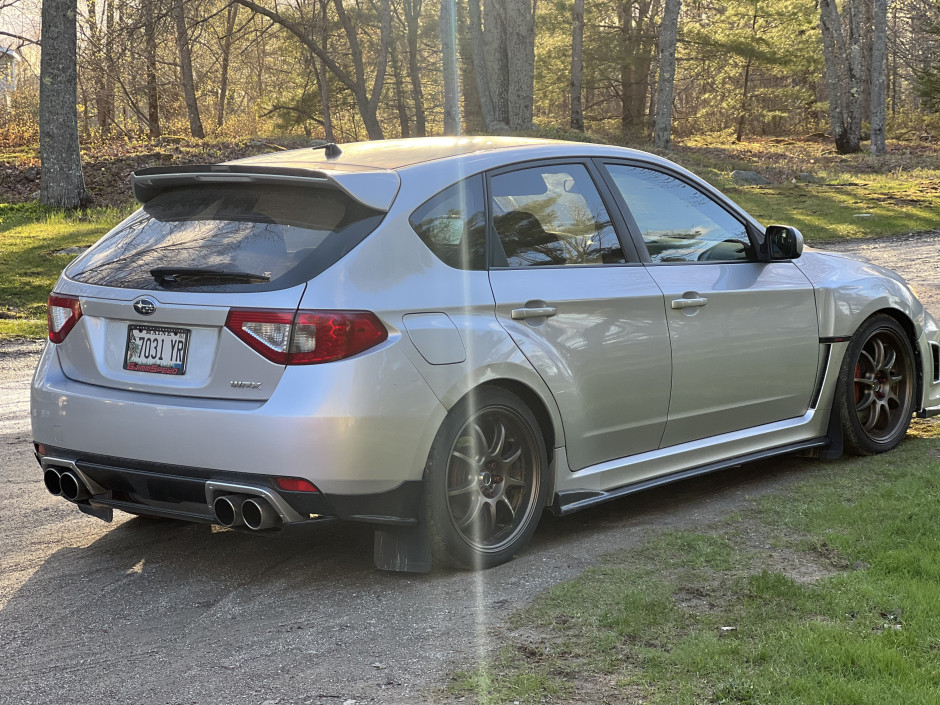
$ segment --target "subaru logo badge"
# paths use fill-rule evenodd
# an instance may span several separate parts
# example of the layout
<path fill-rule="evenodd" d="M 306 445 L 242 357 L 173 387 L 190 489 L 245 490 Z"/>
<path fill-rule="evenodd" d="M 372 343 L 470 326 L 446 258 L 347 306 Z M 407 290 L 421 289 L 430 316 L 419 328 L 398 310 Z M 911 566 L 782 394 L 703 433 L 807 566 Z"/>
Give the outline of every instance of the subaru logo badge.
<path fill-rule="evenodd" d="M 154 314 L 156 310 L 156 306 L 153 301 L 145 298 L 143 298 L 134 302 L 133 307 L 138 314 L 148 316 Z"/>

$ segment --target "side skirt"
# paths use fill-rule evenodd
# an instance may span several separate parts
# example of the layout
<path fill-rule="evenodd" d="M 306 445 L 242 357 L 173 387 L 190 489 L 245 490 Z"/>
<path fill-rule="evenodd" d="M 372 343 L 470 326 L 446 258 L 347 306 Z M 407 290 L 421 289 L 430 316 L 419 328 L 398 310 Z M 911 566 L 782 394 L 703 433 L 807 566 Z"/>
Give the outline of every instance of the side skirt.
<path fill-rule="evenodd" d="M 826 446 L 831 442 L 825 436 L 731 458 L 718 462 L 687 469 L 605 491 L 576 489 L 557 492 L 550 510 L 558 516 L 564 516 L 589 507 L 652 488 L 748 463 L 799 451 Z"/>

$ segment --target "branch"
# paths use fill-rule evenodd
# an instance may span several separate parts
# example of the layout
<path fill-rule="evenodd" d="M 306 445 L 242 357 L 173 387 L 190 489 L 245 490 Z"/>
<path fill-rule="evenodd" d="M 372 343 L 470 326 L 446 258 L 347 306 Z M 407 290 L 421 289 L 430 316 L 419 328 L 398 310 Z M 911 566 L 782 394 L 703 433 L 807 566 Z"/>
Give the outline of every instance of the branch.
<path fill-rule="evenodd" d="M 283 27 L 293 34 L 318 57 L 331 72 L 345 85 L 352 90 L 356 90 L 356 83 L 329 55 L 323 48 L 306 33 L 301 25 L 286 18 L 278 13 L 268 9 L 250 0 L 235 0 L 235 1 L 256 13 L 264 16 Z"/>

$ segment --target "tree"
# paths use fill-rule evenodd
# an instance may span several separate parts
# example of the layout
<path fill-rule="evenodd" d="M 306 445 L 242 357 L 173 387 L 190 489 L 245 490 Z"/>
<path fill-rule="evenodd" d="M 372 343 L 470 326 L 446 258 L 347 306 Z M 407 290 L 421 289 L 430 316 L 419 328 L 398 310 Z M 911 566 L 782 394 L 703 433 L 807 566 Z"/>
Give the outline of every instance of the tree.
<path fill-rule="evenodd" d="M 485 0 L 481 11 L 480 0 L 468 0 L 468 4 L 473 63 L 484 124 L 487 131 L 523 130 L 531 128 L 533 110 L 535 57 L 534 11 L 532 0 Z"/>
<path fill-rule="evenodd" d="M 675 74 L 678 17 L 681 7 L 681 0 L 666 0 L 659 39 L 659 71 L 656 104 L 656 112 L 654 142 L 657 147 L 665 149 L 670 148 L 673 93 Z"/>
<path fill-rule="evenodd" d="M 193 70 L 189 34 L 186 22 L 184 8 L 185 0 L 174 0 L 171 9 L 176 29 L 176 38 L 179 55 L 180 74 L 192 137 L 204 138 L 205 134 L 200 115 L 198 103 L 195 91 L 195 80 Z"/>
<path fill-rule="evenodd" d="M 886 153 L 885 134 L 886 110 L 885 80 L 886 66 L 887 28 L 887 0 L 874 0 L 872 30 L 871 91 L 871 154 L 882 155 Z"/>
<path fill-rule="evenodd" d="M 457 65 L 457 49 L 456 9 L 454 0 L 441 0 L 440 27 L 443 62 L 444 92 L 444 133 L 448 135 L 457 135 L 460 131 Z"/>
<path fill-rule="evenodd" d="M 572 32 L 570 102 L 571 106 L 570 115 L 570 128 L 584 132 L 584 122 L 582 96 L 583 62 L 584 5 L 584 0 L 574 0 L 572 11 Z"/>
<path fill-rule="evenodd" d="M 78 133 L 76 100 L 77 82 L 76 50 L 77 46 L 77 15 L 76 0 L 43 0 L 41 16 L 42 46 L 40 77 L 40 157 L 42 169 L 40 200 L 45 205 L 72 209 L 85 205 L 88 198 L 83 179 Z"/>
<path fill-rule="evenodd" d="M 861 113 L 860 90 L 861 58 L 859 13 L 857 6 L 858 0 L 849 0 L 843 8 L 848 17 L 848 43 L 844 38 L 841 19 L 834 0 L 819 0 L 820 18 L 826 73 L 826 80 L 829 96 L 829 114 L 831 127 L 837 151 L 842 154 L 861 152 Z"/>
<path fill-rule="evenodd" d="M 379 0 L 378 7 L 380 14 L 380 39 L 375 64 L 375 71 L 371 89 L 367 82 L 363 50 L 355 24 L 345 9 L 342 0 L 334 0 L 333 5 L 347 40 L 353 63 L 353 74 L 348 73 L 324 48 L 317 34 L 286 14 L 263 6 L 251 0 L 234 0 L 240 4 L 271 20 L 291 33 L 302 43 L 352 92 L 368 135 L 370 139 L 384 139 L 384 132 L 378 117 L 378 110 L 387 70 L 391 24 L 390 0 Z"/>

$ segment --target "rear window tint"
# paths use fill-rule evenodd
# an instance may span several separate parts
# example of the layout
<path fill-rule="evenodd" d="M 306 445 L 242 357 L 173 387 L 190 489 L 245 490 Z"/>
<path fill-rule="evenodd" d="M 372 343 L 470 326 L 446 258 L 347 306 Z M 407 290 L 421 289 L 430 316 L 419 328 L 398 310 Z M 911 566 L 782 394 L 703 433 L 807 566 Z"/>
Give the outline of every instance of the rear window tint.
<path fill-rule="evenodd" d="M 67 269 L 65 275 L 78 282 L 133 289 L 181 289 L 207 291 L 254 291 L 287 288 L 309 280 L 339 260 L 376 228 L 384 215 L 365 207 L 338 191 L 298 186 L 232 186 L 177 188 L 158 195 L 102 239 Z M 175 282 L 151 276 L 152 268 L 255 274 L 240 280 L 216 279 L 212 274 L 179 276 Z"/>
<path fill-rule="evenodd" d="M 436 195 L 417 209 L 410 218 L 410 224 L 421 239 L 437 257 L 450 266 L 458 269 L 477 270 L 485 269 L 485 252 L 486 228 L 482 176 L 478 175 L 460 182 Z"/>

